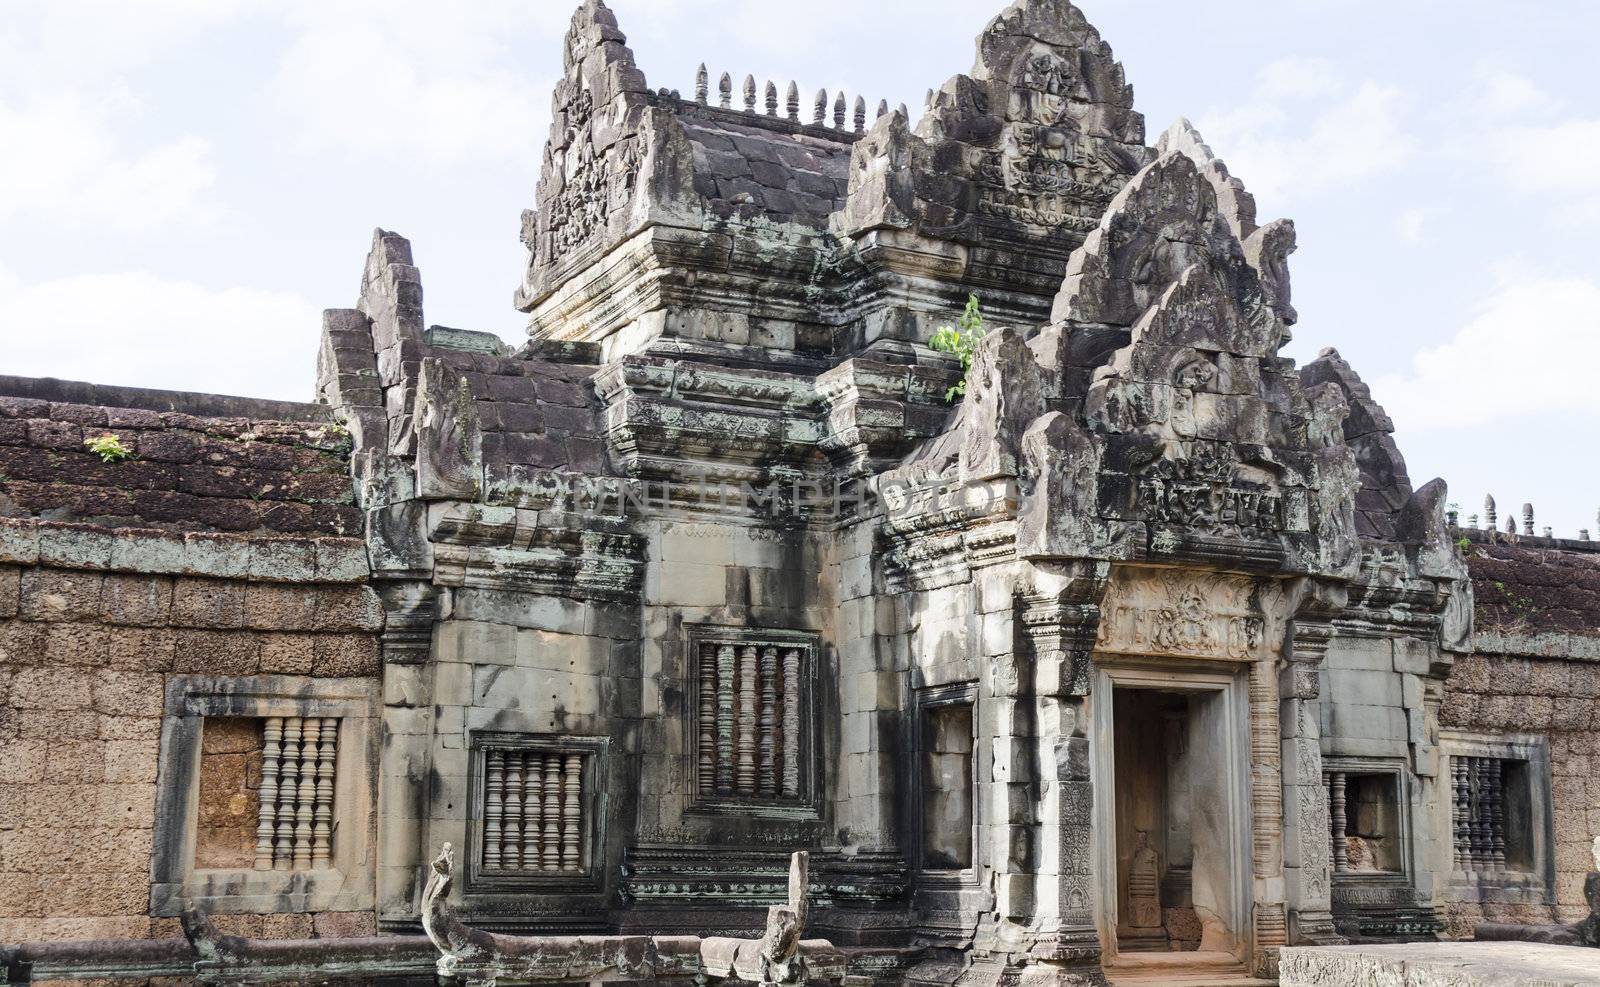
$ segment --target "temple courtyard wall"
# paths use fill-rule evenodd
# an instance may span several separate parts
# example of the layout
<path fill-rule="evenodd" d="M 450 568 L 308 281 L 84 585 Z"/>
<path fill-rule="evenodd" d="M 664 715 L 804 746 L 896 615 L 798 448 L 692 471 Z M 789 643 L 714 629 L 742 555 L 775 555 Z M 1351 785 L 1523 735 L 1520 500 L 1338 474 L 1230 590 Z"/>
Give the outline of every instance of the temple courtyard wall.
<path fill-rule="evenodd" d="M 323 693 L 370 716 L 378 680 L 381 615 L 370 588 L 348 472 L 348 444 L 320 408 L 111 388 L 67 388 L 58 382 L 4 380 L 0 386 L 0 457 L 6 517 L 0 518 L 0 888 L 0 938 L 9 941 L 167 936 L 176 933 L 174 890 L 198 867 L 253 871 L 260 786 L 259 725 L 247 718 L 271 705 Z M 238 914 L 218 916 L 224 929 L 283 937 L 372 929 L 372 889 L 353 882 L 344 892 L 314 900 L 285 887 L 265 889 Z M 200 803 L 187 859 L 175 840 L 187 798 Z M 106 435 L 116 435 L 131 457 L 107 462 L 84 444 Z M 236 716 L 179 737 L 198 709 Z M 368 774 L 372 754 L 352 751 L 351 776 Z M 371 834 L 360 840 L 370 860 Z"/>

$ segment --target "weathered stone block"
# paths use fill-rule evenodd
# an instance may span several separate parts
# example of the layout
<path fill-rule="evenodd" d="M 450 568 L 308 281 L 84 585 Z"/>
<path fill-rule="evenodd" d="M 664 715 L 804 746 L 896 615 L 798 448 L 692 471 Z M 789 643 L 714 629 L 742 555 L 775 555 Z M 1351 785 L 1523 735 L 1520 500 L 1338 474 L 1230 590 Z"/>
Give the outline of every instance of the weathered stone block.
<path fill-rule="evenodd" d="M 225 675 L 254 675 L 259 669 L 259 636 L 250 632 L 236 631 L 184 630 L 176 634 L 173 661 L 173 671 Z"/>
<path fill-rule="evenodd" d="M 171 671 L 173 663 L 177 632 L 167 629 L 145 628 L 111 628 L 109 632 L 107 651 L 107 664 L 109 668 L 141 671 Z"/>
<path fill-rule="evenodd" d="M 0 665 L 38 664 L 44 660 L 49 629 L 48 625 L 12 619 L 0 622 Z"/>
<path fill-rule="evenodd" d="M 309 634 L 270 633 L 261 635 L 259 639 L 259 669 L 262 674 L 281 674 L 300 675 L 311 674 L 314 662 L 313 651 L 317 636 Z"/>
<path fill-rule="evenodd" d="M 160 716 L 162 711 L 164 678 L 161 674 L 111 670 L 102 670 L 95 672 L 92 681 L 93 708 L 98 712 L 105 714 L 119 714 L 133 716 Z"/>
<path fill-rule="evenodd" d="M 104 569 L 109 566 L 112 553 L 113 535 L 108 530 L 87 525 L 65 525 L 45 524 L 39 528 L 39 562 L 45 564 L 77 568 Z"/>
<path fill-rule="evenodd" d="M 185 537 L 180 533 L 142 529 L 114 531 L 112 535 L 112 549 L 109 567 L 117 571 L 147 573 L 181 573 L 187 571 Z"/>
<path fill-rule="evenodd" d="M 112 635 L 109 629 L 101 625 L 82 623 L 47 624 L 45 651 L 45 659 L 49 662 L 65 665 L 96 666 L 106 664 L 109 658 L 109 647 Z"/>
<path fill-rule="evenodd" d="M 315 565 L 317 581 L 336 583 L 365 581 L 370 570 L 366 546 L 360 539 L 316 539 L 315 544 Z"/>
<path fill-rule="evenodd" d="M 379 674 L 381 666 L 381 650 L 377 639 L 368 634 L 319 634 L 314 637 L 312 674 L 321 677 L 365 677 Z"/>
<path fill-rule="evenodd" d="M 308 582 L 314 580 L 316 573 L 316 548 L 313 540 L 290 538 L 262 538 L 251 540 L 249 548 L 248 576 L 252 579 L 280 582 Z"/>
<path fill-rule="evenodd" d="M 215 579 L 181 578 L 175 582 L 173 594 L 172 621 L 175 626 L 203 628 L 236 628 L 244 626 L 246 586 L 239 583 Z"/>
<path fill-rule="evenodd" d="M 376 936 L 377 932 L 375 916 L 371 910 L 354 912 L 325 912 L 312 915 L 313 933 L 316 938 L 328 938 L 337 939 Z"/>
<path fill-rule="evenodd" d="M 143 626 L 163 626 L 170 622 L 174 590 L 173 580 L 168 577 L 110 574 L 105 577 L 101 594 L 101 619 L 108 624 Z"/>

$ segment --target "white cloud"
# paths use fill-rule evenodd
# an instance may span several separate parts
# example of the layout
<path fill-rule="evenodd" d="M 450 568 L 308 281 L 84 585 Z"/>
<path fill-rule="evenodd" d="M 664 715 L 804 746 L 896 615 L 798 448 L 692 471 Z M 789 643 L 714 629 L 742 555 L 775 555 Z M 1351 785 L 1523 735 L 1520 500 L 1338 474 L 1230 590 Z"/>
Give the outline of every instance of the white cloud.
<path fill-rule="evenodd" d="M 331 4 L 314 0 L 296 5 L 287 17 L 295 36 L 278 67 L 270 89 L 297 148 L 313 152 L 332 149 L 368 157 L 402 156 L 438 166 L 488 159 L 524 163 L 536 161 L 546 135 L 548 98 L 554 80 L 529 76 L 524 46 L 546 51 L 564 31 L 572 11 L 564 4 L 497 1 L 445 6 L 421 0 L 378 3 L 362 0 Z"/>
<path fill-rule="evenodd" d="M 13 103 L 0 98 L 0 146 L 8 150 L 0 156 L 0 222 L 24 213 L 57 224 L 116 228 L 131 232 L 205 221 L 214 211 L 205 198 L 216 180 L 208 141 L 189 135 L 144 150 L 125 146 L 116 135 L 118 121 L 138 109 L 135 100 L 118 89 L 96 98 L 66 92 L 25 103 Z"/>
<path fill-rule="evenodd" d="M 1593 385 L 1593 368 L 1600 364 L 1600 282 L 1591 279 L 1547 277 L 1517 267 L 1503 270 L 1499 285 L 1473 318 L 1449 342 L 1417 352 L 1408 371 L 1381 376 L 1372 385 L 1376 398 L 1407 431 L 1462 428 L 1538 416 L 1570 415 L 1600 416 L 1600 389 Z"/>
<path fill-rule="evenodd" d="M 1563 222 L 1588 222 L 1600 218 L 1600 172 L 1594 164 L 1600 157 L 1600 119 L 1570 119 L 1546 125 L 1513 125 L 1488 132 L 1482 153 L 1495 165 L 1511 188 L 1526 195 L 1552 197 L 1557 211 L 1557 219 Z"/>
<path fill-rule="evenodd" d="M 1426 224 L 1430 216 L 1430 210 L 1420 207 L 1411 207 L 1402 212 L 1397 221 L 1397 230 L 1402 240 L 1409 244 L 1421 244 L 1426 238 Z"/>
<path fill-rule="evenodd" d="M 1336 95 L 1342 87 L 1343 80 L 1334 62 L 1325 58 L 1284 58 L 1269 64 L 1258 73 L 1258 96 L 1277 101 L 1297 99 L 1309 99 Z"/>
<path fill-rule="evenodd" d="M 74 276 L 26 284 L 0 267 L 0 339 L 5 340 L 5 374 L 51 376 L 107 383 L 297 400 L 311 400 L 320 324 L 319 310 L 294 294 L 241 287 L 214 290 L 188 281 L 165 279 L 143 272 Z"/>
<path fill-rule="evenodd" d="M 1555 101 L 1536 84 L 1527 78 L 1515 73 L 1503 70 L 1486 70 L 1481 73 L 1483 90 L 1476 104 L 1484 113 L 1499 117 L 1542 113 L 1555 107 Z"/>
<path fill-rule="evenodd" d="M 1401 89 L 1369 80 L 1351 86 L 1344 81 L 1333 64 L 1322 59 L 1283 59 L 1262 69 L 1253 98 L 1230 111 L 1203 115 L 1198 126 L 1209 142 L 1259 199 L 1283 203 L 1295 197 L 1311 197 L 1367 180 L 1405 166 L 1416 153 L 1416 143 L 1402 119 L 1406 100 Z"/>

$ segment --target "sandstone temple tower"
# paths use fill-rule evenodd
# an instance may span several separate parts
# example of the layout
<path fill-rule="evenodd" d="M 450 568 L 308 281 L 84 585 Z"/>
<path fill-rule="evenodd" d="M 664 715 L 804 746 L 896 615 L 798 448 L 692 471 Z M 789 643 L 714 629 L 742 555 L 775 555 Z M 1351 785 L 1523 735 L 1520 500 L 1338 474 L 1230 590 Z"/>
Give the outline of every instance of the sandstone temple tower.
<path fill-rule="evenodd" d="M 1176 960 L 1219 975 L 1274 977 L 1282 945 L 1465 937 L 1479 916 L 1550 922 L 1583 912 L 1581 847 L 1599 835 L 1600 558 L 1588 543 L 1460 528 L 1440 480 L 1413 489 L 1385 412 L 1334 349 L 1301 368 L 1279 354 L 1296 322 L 1288 269 L 1294 224 L 1259 221 L 1251 195 L 1184 120 L 1152 141 L 1110 47 L 1069 0 L 1017 0 L 981 29 L 973 68 L 940 84 L 920 113 L 702 71 L 691 96 L 649 87 L 609 9 L 585 0 L 568 31 L 515 303 L 530 319 L 527 345 L 426 323 L 408 241 L 377 231 L 354 308 L 326 312 L 312 405 L 3 378 L 0 413 L 0 786 L 0 941 L 167 937 L 188 906 L 262 939 L 417 933 L 426 864 L 446 841 L 460 854 L 450 901 L 466 922 L 513 933 L 698 934 L 759 931 L 766 905 L 783 899 L 790 851 L 810 850 L 809 932 L 848 953 L 851 974 L 887 983 L 1086 983 Z M 974 294 L 988 327 L 968 376 L 930 341 Z M 131 456 L 93 456 L 83 444 L 111 432 Z"/>

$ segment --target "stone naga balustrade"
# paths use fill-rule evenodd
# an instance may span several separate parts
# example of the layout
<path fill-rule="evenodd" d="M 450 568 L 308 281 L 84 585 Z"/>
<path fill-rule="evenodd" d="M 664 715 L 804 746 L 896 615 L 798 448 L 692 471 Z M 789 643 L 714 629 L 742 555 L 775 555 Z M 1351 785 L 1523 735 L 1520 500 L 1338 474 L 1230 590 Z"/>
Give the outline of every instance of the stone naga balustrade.
<path fill-rule="evenodd" d="M 454 869 L 454 850 L 447 842 L 432 863 L 422 902 L 423 927 L 440 954 L 436 965 L 439 976 L 469 986 L 578 982 L 645 982 L 679 978 L 697 981 L 737 980 L 768 985 L 795 985 L 824 981 L 842 984 L 846 973 L 846 956 L 826 940 L 801 940 L 807 911 L 808 853 L 796 852 L 791 856 L 788 903 L 769 908 L 765 933 L 760 939 L 684 936 L 521 936 L 497 934 L 469 927 L 456 917 L 447 902 Z"/>

